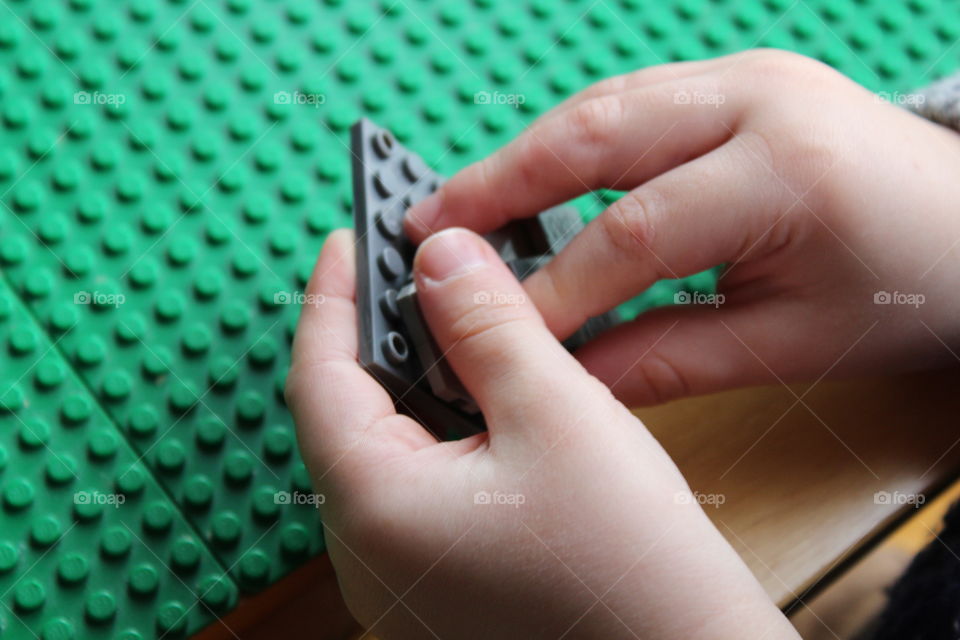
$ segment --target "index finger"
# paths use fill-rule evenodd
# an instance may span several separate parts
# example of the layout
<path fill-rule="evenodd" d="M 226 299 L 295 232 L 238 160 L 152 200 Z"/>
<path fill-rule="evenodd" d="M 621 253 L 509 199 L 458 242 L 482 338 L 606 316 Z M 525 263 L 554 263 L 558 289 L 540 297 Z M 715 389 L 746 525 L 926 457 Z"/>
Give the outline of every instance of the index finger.
<path fill-rule="evenodd" d="M 433 194 L 410 209 L 405 219 L 406 232 L 416 243 L 437 230 L 461 225 L 481 233 L 496 229 L 512 219 L 528 216 L 596 188 L 630 188 L 715 148 L 730 138 L 741 113 L 741 104 L 722 95 L 715 75 L 694 76 L 589 99 L 540 121 L 502 149 L 458 173 Z"/>

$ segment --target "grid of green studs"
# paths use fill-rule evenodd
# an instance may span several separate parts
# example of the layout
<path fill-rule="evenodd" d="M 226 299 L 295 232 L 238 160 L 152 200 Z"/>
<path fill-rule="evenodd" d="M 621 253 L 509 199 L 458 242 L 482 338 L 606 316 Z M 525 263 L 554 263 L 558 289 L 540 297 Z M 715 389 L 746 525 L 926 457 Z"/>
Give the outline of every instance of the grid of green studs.
<path fill-rule="evenodd" d="M 0 287 L 0 345 L 5 350 L 2 385 L 5 392 L 0 403 L 0 628 L 7 637 L 96 637 L 126 629 L 134 637 L 150 637 L 159 632 L 177 635 L 197 630 L 236 603 L 236 587 L 173 504 L 143 466 L 113 424 L 95 403 L 67 364 L 4 285 Z"/>

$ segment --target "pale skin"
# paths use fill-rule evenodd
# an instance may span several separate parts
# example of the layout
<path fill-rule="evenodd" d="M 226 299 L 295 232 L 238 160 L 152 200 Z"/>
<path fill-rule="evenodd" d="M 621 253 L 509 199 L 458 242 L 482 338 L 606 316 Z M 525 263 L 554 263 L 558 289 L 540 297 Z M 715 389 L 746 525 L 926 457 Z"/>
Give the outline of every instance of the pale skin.
<path fill-rule="evenodd" d="M 488 433 L 441 444 L 414 418 L 397 415 L 387 392 L 358 366 L 353 239 L 346 230 L 330 234 L 309 286 L 325 303 L 303 306 L 287 389 L 303 454 L 323 503 L 327 545 L 348 606 L 361 623 L 383 638 L 796 638 L 796 633 L 697 504 L 682 497 L 690 490 L 667 454 L 627 407 L 750 384 L 923 368 L 951 362 L 960 337 L 957 327 L 959 265 L 951 246 L 960 236 L 960 136 L 888 104 L 821 64 L 783 52 L 757 51 L 713 60 L 660 66 L 605 81 L 565 101 L 497 153 L 463 170 L 406 216 L 407 233 L 420 244 L 414 267 L 421 303 L 434 336 L 486 417 Z M 479 234 L 601 186 L 631 192 L 599 216 L 549 265 L 519 284 Z M 571 356 L 558 343 L 584 320 L 638 294 L 658 278 L 689 275 L 723 262 L 731 266 L 719 283 L 726 300 L 720 308 L 688 306 L 651 312 L 606 334 Z M 923 294 L 924 305 L 873 304 L 878 291 Z M 504 504 L 475 504 L 477 491 L 499 495 Z M 477 303 L 480 292 L 495 292 L 491 302 Z"/>

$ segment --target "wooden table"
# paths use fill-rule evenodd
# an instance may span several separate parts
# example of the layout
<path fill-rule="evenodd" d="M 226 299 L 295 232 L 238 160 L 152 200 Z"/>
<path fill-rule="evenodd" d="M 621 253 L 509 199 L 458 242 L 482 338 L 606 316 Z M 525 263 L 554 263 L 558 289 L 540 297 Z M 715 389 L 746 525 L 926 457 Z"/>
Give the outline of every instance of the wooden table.
<path fill-rule="evenodd" d="M 822 585 L 912 509 L 905 496 L 924 494 L 928 499 L 957 475 L 960 465 L 960 370 L 881 379 L 756 388 L 679 401 L 636 411 L 677 462 L 693 489 L 703 495 L 722 496 L 723 505 L 705 507 L 712 520 L 745 560 L 775 602 L 787 609 L 803 593 Z M 260 596 L 243 602 L 236 611 L 201 634 L 202 639 L 287 637 L 343 640 L 361 633 L 340 600 L 328 560 L 322 556 Z M 889 503 L 874 496 L 883 490 L 890 495 Z"/>

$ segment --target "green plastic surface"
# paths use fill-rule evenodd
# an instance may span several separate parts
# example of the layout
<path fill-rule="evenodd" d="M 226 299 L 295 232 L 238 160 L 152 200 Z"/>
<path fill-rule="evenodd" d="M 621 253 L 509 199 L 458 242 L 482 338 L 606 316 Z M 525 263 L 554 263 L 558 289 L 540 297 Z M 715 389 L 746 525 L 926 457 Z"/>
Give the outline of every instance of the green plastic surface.
<path fill-rule="evenodd" d="M 235 605 L 237 589 L 217 562 L 56 349 L 6 287 L 0 285 L 0 343 L 4 351 L 0 403 L 0 571 L 0 637 L 110 637 L 124 630 L 131 639 L 162 634 L 177 638 L 212 621 L 208 607 L 220 614 Z"/>
<path fill-rule="evenodd" d="M 0 360 L 0 378 L 17 384 L 0 392 L 15 411 L 3 418 L 0 493 L 17 492 L 23 477 L 30 477 L 34 504 L 21 511 L 0 510 L 0 538 L 17 548 L 17 559 L 0 578 L 2 637 L 67 637 L 58 619 L 69 620 L 77 637 L 104 637 L 80 609 L 109 610 L 94 594 L 109 589 L 117 605 L 111 630 L 130 625 L 158 635 L 156 619 L 172 620 L 172 601 L 189 608 L 203 576 L 229 571 L 226 590 L 258 591 L 323 549 L 316 507 L 276 497 L 311 491 L 281 394 L 299 299 L 325 233 L 350 223 L 349 126 L 363 114 L 382 124 L 445 175 L 507 142 L 533 118 L 574 92 L 603 77 L 658 63 L 715 56 L 759 45 L 793 49 L 824 60 L 873 90 L 896 91 L 926 83 L 958 67 L 960 19 L 949 3 L 932 0 L 742 0 L 473 0 L 427 1 L 201 0 L 9 0 L 0 6 L 0 267 L 14 297 L 2 325 L 8 341 L 28 332 L 37 337 L 34 350 Z M 80 485 L 108 490 L 120 465 L 137 458 L 148 471 L 142 496 L 70 531 L 76 517 L 62 499 Z M 95 548 L 118 522 L 140 533 L 152 503 L 178 506 L 167 534 L 135 544 L 119 570 Z M 206 544 L 197 577 L 181 582 L 163 567 L 177 539 L 188 535 L 182 517 Z M 630 314 L 671 301 L 677 291 L 711 291 L 715 279 L 709 274 L 659 284 L 626 306 Z M 157 571 L 158 595 L 126 606 L 133 566 L 153 562 Z M 89 574 L 80 589 L 63 586 L 55 573 L 82 538 Z M 62 488 L 44 479 L 49 451 L 71 456 L 79 479 Z M 44 558 L 28 538 L 46 515 L 54 516 L 65 533 Z M 50 449 L 22 444 L 22 422 L 46 422 Z M 103 464 L 86 453 L 100 430 L 115 438 L 116 455 Z M 615 194 L 605 192 L 577 199 L 586 218 L 594 217 Z M 82 401 L 92 416 L 78 428 L 64 426 L 61 414 Z M 60 367 L 64 381 L 41 390 L 36 379 Z M 199 605 L 183 628 L 194 629 L 203 622 Z M 0 545 L 0 565 L 12 561 Z"/>

